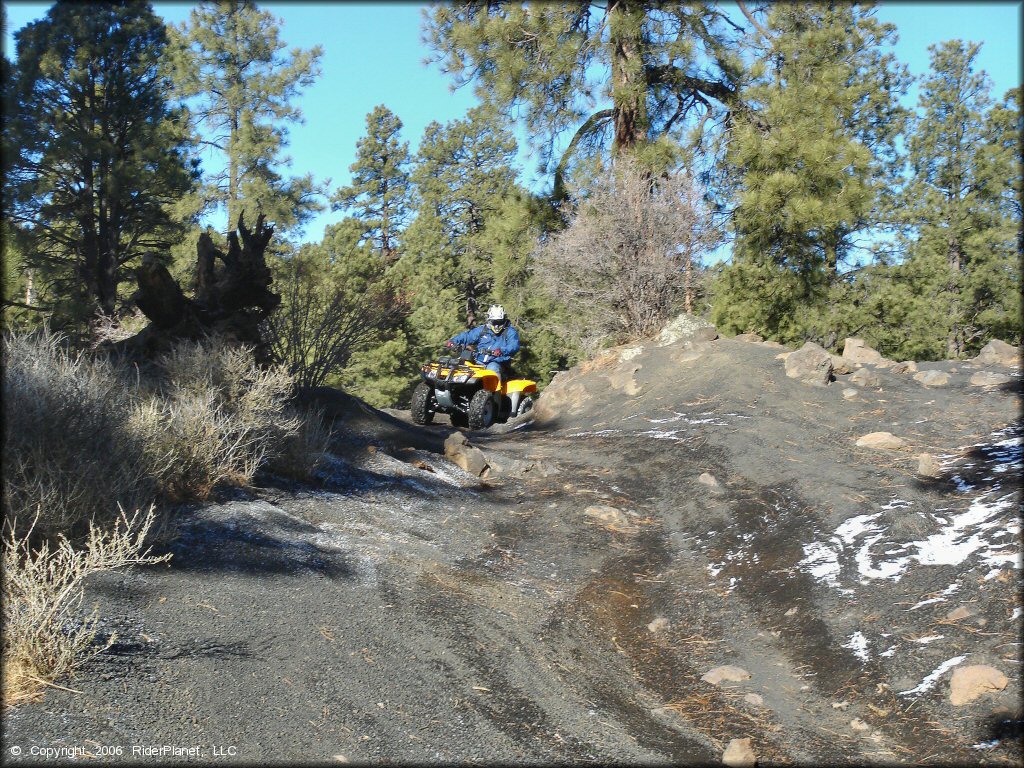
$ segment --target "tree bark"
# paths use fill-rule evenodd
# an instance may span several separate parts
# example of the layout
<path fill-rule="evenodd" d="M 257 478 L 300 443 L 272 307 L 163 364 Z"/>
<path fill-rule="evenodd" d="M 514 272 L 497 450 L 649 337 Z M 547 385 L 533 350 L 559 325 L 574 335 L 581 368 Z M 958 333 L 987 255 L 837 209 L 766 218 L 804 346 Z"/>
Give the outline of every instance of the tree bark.
<path fill-rule="evenodd" d="M 614 119 L 614 150 L 619 151 L 628 151 L 634 148 L 647 137 L 646 78 L 642 52 L 642 25 L 644 18 L 644 8 L 627 0 L 612 0 L 609 10 L 609 42 L 611 49 L 612 73 L 612 92 Z"/>

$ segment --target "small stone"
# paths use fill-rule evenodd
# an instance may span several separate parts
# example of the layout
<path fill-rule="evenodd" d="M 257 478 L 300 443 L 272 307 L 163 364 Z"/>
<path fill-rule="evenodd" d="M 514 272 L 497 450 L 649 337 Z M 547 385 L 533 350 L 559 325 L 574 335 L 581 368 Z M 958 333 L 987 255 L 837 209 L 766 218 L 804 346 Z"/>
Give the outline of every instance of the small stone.
<path fill-rule="evenodd" d="M 916 362 L 912 361 L 902 361 L 894 364 L 891 368 L 891 372 L 898 374 L 914 373 L 918 372 L 918 368 Z"/>
<path fill-rule="evenodd" d="M 749 672 L 739 667 L 731 665 L 723 665 L 710 670 L 702 676 L 701 680 L 714 685 L 720 685 L 723 681 L 734 682 L 739 682 L 750 678 L 751 676 Z"/>
<path fill-rule="evenodd" d="M 946 613 L 945 620 L 950 621 L 959 621 L 970 617 L 974 615 L 973 611 L 965 606 L 960 606 Z"/>
<path fill-rule="evenodd" d="M 850 382 L 862 387 L 876 387 L 880 385 L 880 380 L 877 374 L 872 370 L 868 368 L 861 368 L 853 373 L 850 377 Z"/>
<path fill-rule="evenodd" d="M 747 693 L 743 698 L 744 701 L 749 704 L 755 706 L 763 706 L 763 697 L 756 693 Z"/>
<path fill-rule="evenodd" d="M 955 707 L 972 701 L 988 693 L 1004 690 L 1008 682 L 1006 675 L 989 665 L 971 665 L 966 667 L 958 667 L 951 678 L 950 685 L 950 701 Z"/>
<path fill-rule="evenodd" d="M 764 341 L 763 337 L 756 333 L 751 332 L 747 333 L 742 333 L 735 336 L 734 340 L 753 343 L 759 343 Z"/>
<path fill-rule="evenodd" d="M 1013 382 L 1013 377 L 1007 375 L 991 372 L 984 371 L 973 374 L 970 378 L 969 383 L 973 386 L 997 386 L 1008 383 Z"/>
<path fill-rule="evenodd" d="M 731 739 L 723 754 L 722 759 L 723 764 L 735 768 L 750 768 L 756 765 L 756 756 L 752 749 L 750 737 L 740 739 Z"/>
<path fill-rule="evenodd" d="M 842 390 L 842 395 L 844 399 L 849 400 L 853 400 L 857 398 L 859 394 L 858 390 L 852 387 L 848 387 Z"/>
<path fill-rule="evenodd" d="M 870 726 L 866 722 L 859 718 L 853 718 L 849 724 L 852 730 L 861 732 L 870 731 Z"/>
<path fill-rule="evenodd" d="M 832 702 L 832 708 L 837 710 L 844 711 L 850 706 L 850 702 L 845 700 L 840 702 Z"/>
<path fill-rule="evenodd" d="M 622 511 L 614 507 L 607 505 L 596 505 L 587 507 L 584 511 L 584 514 L 593 517 L 606 524 L 618 527 L 625 527 L 629 525 L 628 519 Z"/>
<path fill-rule="evenodd" d="M 798 613 L 798 608 L 794 606 L 787 610 L 784 615 L 788 617 L 795 615 Z"/>
<path fill-rule="evenodd" d="M 720 487 L 720 483 L 712 474 L 705 472 L 698 476 L 698 482 L 705 485 L 715 488 Z"/>
<path fill-rule="evenodd" d="M 481 450 L 471 445 L 463 433 L 455 431 L 444 442 L 444 455 L 451 461 L 470 474 L 478 477 L 484 474 L 489 465 L 485 456 Z"/>
<path fill-rule="evenodd" d="M 669 628 L 670 624 L 669 619 L 662 617 L 656 618 L 647 625 L 648 630 L 653 633 L 659 632 Z"/>
<path fill-rule="evenodd" d="M 931 369 L 918 372 L 913 377 L 914 380 L 927 387 L 940 387 L 948 385 L 950 378 L 948 374 L 937 370 Z"/>
<path fill-rule="evenodd" d="M 918 456 L 918 474 L 924 477 L 937 478 L 941 476 L 942 472 L 941 466 L 934 456 L 929 453 L 923 453 Z"/>
<path fill-rule="evenodd" d="M 888 432 L 873 432 L 863 436 L 856 441 L 856 446 L 884 450 L 897 450 L 901 448 L 905 445 L 905 440 L 895 436 Z"/>

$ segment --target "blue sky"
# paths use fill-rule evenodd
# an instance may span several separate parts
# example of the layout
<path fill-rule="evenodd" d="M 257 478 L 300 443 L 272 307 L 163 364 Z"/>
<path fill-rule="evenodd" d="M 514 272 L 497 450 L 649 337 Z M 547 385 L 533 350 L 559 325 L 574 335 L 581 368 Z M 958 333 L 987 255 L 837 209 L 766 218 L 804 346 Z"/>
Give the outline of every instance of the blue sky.
<path fill-rule="evenodd" d="M 324 49 L 321 78 L 304 92 L 301 103 L 306 123 L 290 128 L 291 174 L 313 173 L 318 180 L 331 179 L 331 190 L 348 182 L 356 142 L 365 131 L 365 116 L 376 104 L 386 104 L 404 122 L 403 134 L 414 151 L 425 126 L 434 119 L 442 123 L 460 117 L 477 102 L 469 87 L 451 93 L 448 78 L 434 65 L 423 65 L 430 51 L 421 41 L 422 4 L 394 3 L 267 2 L 258 4 L 283 20 L 281 37 L 290 47 L 309 48 L 319 43 Z M 1021 2 L 959 3 L 880 2 L 877 18 L 897 24 L 900 39 L 894 50 L 915 76 L 924 74 L 928 67 L 928 45 L 955 38 L 984 43 L 978 65 L 993 79 L 993 95 L 1000 98 L 1005 91 L 1021 83 Z M 4 54 L 13 59 L 13 31 L 45 15 L 51 3 L 4 2 L 8 25 L 4 41 Z M 194 3 L 154 2 L 154 10 L 171 23 L 186 21 Z M 341 219 L 342 213 L 327 211 L 313 220 L 305 229 L 303 240 L 320 240 L 325 226 Z M 523 181 L 537 189 L 545 182 L 536 175 L 536 161 L 527 157 L 525 146 L 521 150 Z M 522 145 L 526 145 L 522 130 L 515 131 Z M 211 224 L 220 229 L 224 222 L 212 220 Z M 916 102 L 916 92 L 908 97 Z"/>

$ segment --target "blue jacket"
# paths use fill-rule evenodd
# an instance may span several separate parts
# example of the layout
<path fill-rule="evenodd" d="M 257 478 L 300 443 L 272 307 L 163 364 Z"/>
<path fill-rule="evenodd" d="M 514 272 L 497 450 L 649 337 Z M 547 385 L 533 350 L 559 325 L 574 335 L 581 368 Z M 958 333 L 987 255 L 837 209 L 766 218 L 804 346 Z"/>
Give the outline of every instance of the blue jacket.
<path fill-rule="evenodd" d="M 472 344 L 476 346 L 475 359 L 477 363 L 495 362 L 504 363 L 509 361 L 520 349 L 520 341 L 518 333 L 514 327 L 510 324 L 505 327 L 500 334 L 495 335 L 485 324 L 456 335 L 450 340 L 454 343 L 461 345 Z M 490 355 L 493 349 L 500 350 L 500 355 Z"/>

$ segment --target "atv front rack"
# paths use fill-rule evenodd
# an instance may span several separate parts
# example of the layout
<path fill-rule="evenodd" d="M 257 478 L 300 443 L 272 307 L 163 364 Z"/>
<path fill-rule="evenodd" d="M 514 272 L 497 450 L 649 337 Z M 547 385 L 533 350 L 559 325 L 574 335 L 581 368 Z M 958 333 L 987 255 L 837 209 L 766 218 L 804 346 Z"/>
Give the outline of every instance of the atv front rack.
<path fill-rule="evenodd" d="M 440 387 L 447 388 L 456 376 L 461 376 L 461 381 L 455 383 L 463 383 L 476 376 L 475 371 L 463 362 L 461 358 L 441 357 L 437 361 L 423 365 L 421 369 L 423 376 L 433 381 Z"/>

